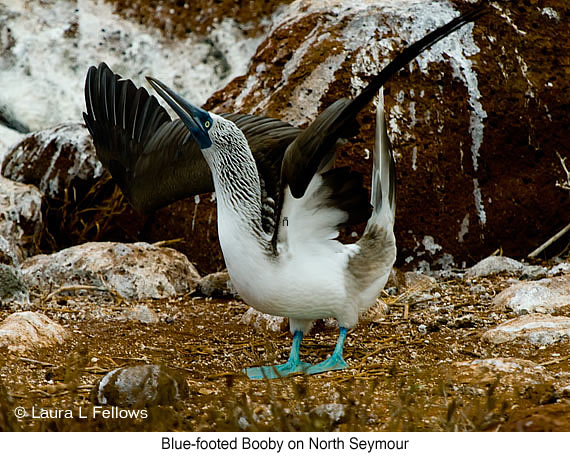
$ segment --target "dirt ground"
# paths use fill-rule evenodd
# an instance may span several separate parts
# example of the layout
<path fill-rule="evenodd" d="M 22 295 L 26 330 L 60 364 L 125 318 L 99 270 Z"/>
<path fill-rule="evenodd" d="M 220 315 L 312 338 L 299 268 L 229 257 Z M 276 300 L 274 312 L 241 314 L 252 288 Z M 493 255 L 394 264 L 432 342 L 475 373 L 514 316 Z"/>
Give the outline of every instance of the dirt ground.
<path fill-rule="evenodd" d="M 119 314 L 135 304 L 107 297 L 55 296 L 44 302 L 36 299 L 34 309 L 63 324 L 72 334 L 67 342 L 55 349 L 21 355 L 0 353 L 0 430 L 154 430 L 218 431 L 247 430 L 316 430 L 367 431 L 398 430 L 461 431 L 570 430 L 570 394 L 556 382 L 569 383 L 570 353 L 567 343 L 540 348 L 522 344 L 492 345 L 481 341 L 482 332 L 516 315 L 491 308 L 492 297 L 508 286 L 509 276 L 468 280 L 440 279 L 427 295 L 422 286 L 398 290 L 399 294 L 384 297 L 391 310 L 385 315 L 369 311 L 347 338 L 344 356 L 351 369 L 310 376 L 299 375 L 272 381 L 252 381 L 239 372 L 245 367 L 286 361 L 291 341 L 290 333 L 262 332 L 239 322 L 247 307 L 242 301 L 187 296 L 168 300 L 150 300 L 142 303 L 158 313 L 161 322 L 153 324 L 118 320 Z M 91 410 L 90 392 L 98 379 L 116 367 L 157 363 L 182 373 L 188 386 L 188 397 L 174 405 L 149 408 L 147 419 L 14 418 L 15 408 Z M 482 375 L 453 363 L 488 358 L 519 358 L 543 365 L 545 381 L 492 372 Z M 333 324 L 320 322 L 303 341 L 301 359 L 314 363 L 326 358 L 332 352 L 338 332 Z M 570 316 L 570 306 L 557 314 Z M 2 308 L 0 320 L 11 312 Z"/>
<path fill-rule="evenodd" d="M 288 332 L 263 332 L 239 321 L 249 306 L 237 299 L 211 299 L 189 295 L 173 299 L 128 302 L 104 293 L 95 296 L 78 293 L 34 296 L 31 310 L 43 313 L 69 330 L 69 339 L 55 348 L 22 354 L 0 351 L 0 430 L 49 431 L 142 430 L 163 431 L 266 431 L 417 431 L 570 431 L 570 389 L 560 387 L 570 383 L 570 346 L 568 342 L 542 347 L 513 343 L 494 345 L 481 341 L 481 334 L 516 315 L 493 308 L 493 297 L 509 285 L 510 276 L 500 275 L 468 281 L 456 278 L 440 279 L 433 288 L 398 288 L 396 294 L 383 296 L 390 309 L 385 315 L 370 311 L 348 335 L 344 356 L 350 369 L 311 376 L 298 375 L 273 381 L 251 381 L 240 371 L 246 367 L 286 361 L 292 338 Z M 188 396 L 172 405 L 149 407 L 147 419 L 107 419 L 99 415 L 93 419 L 91 393 L 97 381 L 114 368 L 158 363 L 182 374 L 188 388 Z M 156 14 L 156 0 L 112 0 L 121 14 L 180 38 L 195 32 L 204 33 L 225 14 L 248 25 L 244 32 L 256 36 L 269 25 L 262 20 L 289 0 L 236 2 L 230 1 L 165 2 L 161 14 Z M 319 322 L 301 345 L 301 359 L 315 364 L 331 354 L 339 331 L 333 324 Z M 457 362 L 507 358 L 531 361 L 544 369 L 529 378 L 526 373 L 473 370 Z M 141 303 L 159 314 L 159 322 L 149 324 L 119 319 L 123 312 Z M 73 410 L 74 418 L 32 418 L 31 409 Z M 0 321 L 13 311 L 0 303 Z M 15 414 L 16 407 L 24 407 L 29 415 L 18 419 Z M 570 317 L 570 305 L 555 313 Z M 88 418 L 79 417 L 80 408 Z"/>

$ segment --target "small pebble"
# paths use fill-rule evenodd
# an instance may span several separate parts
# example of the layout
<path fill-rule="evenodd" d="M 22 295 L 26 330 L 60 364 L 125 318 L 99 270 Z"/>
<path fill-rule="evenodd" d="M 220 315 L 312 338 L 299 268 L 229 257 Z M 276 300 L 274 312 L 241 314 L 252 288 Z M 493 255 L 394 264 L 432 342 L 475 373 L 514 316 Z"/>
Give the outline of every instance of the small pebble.
<path fill-rule="evenodd" d="M 386 289 L 385 288 L 386 293 L 391 296 L 396 296 L 398 293 L 398 291 L 396 287 L 390 287 Z"/>

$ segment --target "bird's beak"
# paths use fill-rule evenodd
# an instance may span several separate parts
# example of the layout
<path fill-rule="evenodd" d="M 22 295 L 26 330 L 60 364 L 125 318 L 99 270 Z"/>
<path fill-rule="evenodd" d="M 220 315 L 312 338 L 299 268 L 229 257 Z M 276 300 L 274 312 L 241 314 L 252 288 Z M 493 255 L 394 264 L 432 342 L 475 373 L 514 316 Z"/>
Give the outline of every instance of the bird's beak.
<path fill-rule="evenodd" d="M 194 138 L 202 149 L 209 148 L 212 144 L 210 136 L 201 119 L 210 118 L 208 112 L 191 104 L 173 91 L 162 82 L 152 77 L 147 76 L 146 78 L 150 84 L 156 91 L 168 104 L 177 114 L 189 130 Z"/>

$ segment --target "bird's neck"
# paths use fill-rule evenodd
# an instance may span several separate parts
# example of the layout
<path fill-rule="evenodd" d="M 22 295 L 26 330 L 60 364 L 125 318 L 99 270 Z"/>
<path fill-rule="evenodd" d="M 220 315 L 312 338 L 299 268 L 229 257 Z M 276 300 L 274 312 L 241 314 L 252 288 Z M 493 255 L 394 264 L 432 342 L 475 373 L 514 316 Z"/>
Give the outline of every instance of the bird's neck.
<path fill-rule="evenodd" d="M 231 153 L 212 156 L 207 158 L 212 172 L 217 201 L 218 217 L 218 224 L 220 235 L 223 236 L 222 232 L 233 231 L 232 238 L 237 236 L 241 239 L 248 238 L 255 240 L 262 241 L 264 236 L 261 221 L 261 192 L 260 181 L 256 164 L 248 147 L 233 148 Z"/>
<path fill-rule="evenodd" d="M 260 180 L 255 162 L 248 147 L 247 151 L 232 152 L 209 162 L 213 177 L 217 203 L 218 235 L 226 266 L 234 285 L 241 296 L 247 300 L 251 297 L 249 292 L 256 287 L 251 283 L 252 277 L 257 280 L 259 268 L 263 268 L 266 264 L 269 241 L 262 228 L 261 219 L 261 197 Z"/>

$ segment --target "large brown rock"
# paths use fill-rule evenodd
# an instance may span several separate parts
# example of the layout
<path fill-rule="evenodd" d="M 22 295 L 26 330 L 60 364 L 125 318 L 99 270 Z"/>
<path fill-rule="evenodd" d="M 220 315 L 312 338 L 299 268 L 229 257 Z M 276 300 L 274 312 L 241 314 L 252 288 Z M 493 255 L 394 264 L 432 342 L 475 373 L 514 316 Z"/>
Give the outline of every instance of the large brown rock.
<path fill-rule="evenodd" d="M 31 133 L 27 135 L 9 152 L 4 161 L 2 172 L 4 176 L 16 181 L 36 185 L 47 197 L 64 200 L 68 191 L 92 185 L 95 179 L 103 175 L 104 168 L 95 155 L 95 151 L 87 129 L 81 124 L 70 123 Z"/>
<path fill-rule="evenodd" d="M 189 33 L 206 34 L 227 18 L 240 24 L 240 27 L 247 36 L 257 35 L 268 27 L 267 17 L 273 13 L 283 4 L 289 4 L 294 0 L 217 0 L 213 2 L 209 0 L 201 0 L 169 2 L 167 8 L 157 7 L 154 1 L 142 0 L 111 0 L 115 5 L 115 11 L 130 20 L 134 19 L 139 23 L 158 28 L 167 35 L 172 35 L 182 39 L 187 38 Z"/>
<path fill-rule="evenodd" d="M 42 226 L 42 194 L 32 185 L 18 183 L 0 176 L 0 263 L 14 265 L 18 265 L 27 257 L 35 253 Z"/>
<path fill-rule="evenodd" d="M 3 161 L 2 175 L 14 181 L 34 185 L 41 191 L 45 198 L 44 215 L 45 228 L 33 242 L 44 251 L 57 250 L 87 241 L 108 240 L 133 240 L 138 234 L 144 222 L 143 217 L 138 215 L 130 208 L 96 156 L 92 140 L 85 125 L 77 123 L 68 123 L 27 134 L 10 151 Z"/>
<path fill-rule="evenodd" d="M 563 180 L 563 170 L 555 153 L 567 154 L 570 149 L 569 116 L 570 80 L 569 76 L 570 30 L 566 25 L 570 9 L 566 0 L 550 0 L 547 8 L 538 2 L 495 2 L 489 14 L 439 43 L 398 74 L 385 88 L 387 118 L 396 156 L 398 180 L 397 238 L 400 263 L 435 265 L 470 264 L 491 254 L 499 245 L 508 256 L 521 257 L 562 228 L 570 211 L 568 194 L 555 186 L 556 180 Z M 321 110 L 340 97 L 353 97 L 400 49 L 473 5 L 468 1 L 395 2 L 384 0 L 357 2 L 299 0 L 285 7 L 250 63 L 249 71 L 209 98 L 206 107 L 217 112 L 238 111 L 282 118 L 296 125 L 306 126 Z M 203 244 L 212 245 L 216 231 L 214 203 L 204 196 L 196 206 L 193 198 L 161 210 L 160 219 L 151 229 L 152 236 L 172 238 L 186 237 L 185 252 L 205 269 L 221 268 L 219 250 L 203 255 Z M 372 105 L 361 113 L 362 135 L 346 143 L 339 156 L 339 165 L 348 164 L 366 175 L 365 182 L 369 183 L 374 135 L 374 109 Z M 177 225 L 163 220 L 176 217 Z"/>
<path fill-rule="evenodd" d="M 146 230 L 143 234 L 144 238 L 152 242 L 171 239 L 181 240 L 172 246 L 186 254 L 197 267 L 201 273 L 206 273 L 223 270 L 225 266 L 218 238 L 216 204 L 214 194 L 205 194 L 179 201 L 157 211 L 150 217 L 146 226 Z"/>

